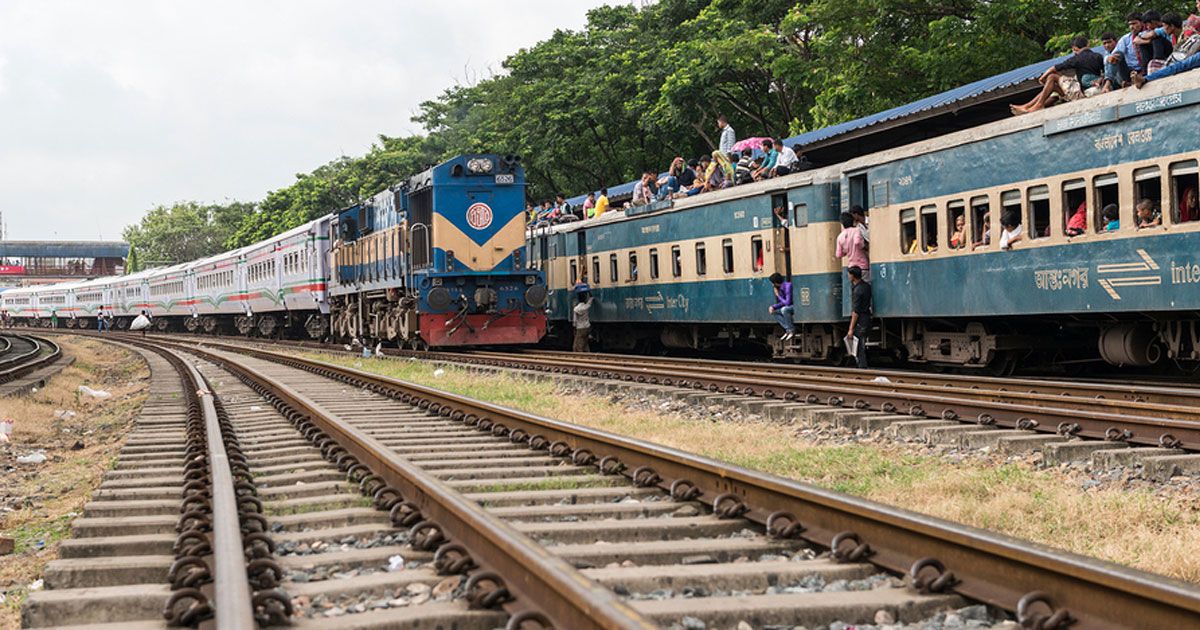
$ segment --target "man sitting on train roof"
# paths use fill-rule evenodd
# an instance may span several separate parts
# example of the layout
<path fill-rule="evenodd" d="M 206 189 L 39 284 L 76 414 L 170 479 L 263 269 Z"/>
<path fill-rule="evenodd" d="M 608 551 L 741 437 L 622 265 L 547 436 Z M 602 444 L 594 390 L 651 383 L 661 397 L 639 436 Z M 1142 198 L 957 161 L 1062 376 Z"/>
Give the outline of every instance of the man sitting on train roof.
<path fill-rule="evenodd" d="M 1129 85 L 1131 73 L 1141 71 L 1144 67 L 1141 58 L 1141 53 L 1133 39 L 1145 30 L 1141 14 L 1135 12 L 1127 15 L 1125 20 L 1130 30 L 1118 40 L 1114 49 L 1105 59 L 1104 75 L 1105 79 L 1104 91 L 1108 91 Z"/>
<path fill-rule="evenodd" d="M 1197 13 L 1190 15 L 1186 21 L 1180 21 L 1176 15 L 1169 14 L 1163 18 L 1164 26 L 1149 34 L 1143 36 L 1156 38 L 1175 37 L 1174 52 L 1167 58 L 1165 67 L 1145 75 L 1136 72 L 1131 75 L 1132 81 L 1136 87 L 1141 88 L 1148 82 L 1192 70 L 1200 67 L 1200 0 L 1197 0 Z"/>
<path fill-rule="evenodd" d="M 644 171 L 640 179 L 634 187 L 631 201 L 629 205 L 634 206 L 648 205 L 656 200 L 657 194 L 655 189 L 656 181 L 655 174 L 651 171 Z"/>
<path fill-rule="evenodd" d="M 1104 73 L 1104 58 L 1092 50 L 1086 37 L 1080 36 L 1072 40 L 1073 55 L 1067 59 L 1046 69 L 1038 79 L 1043 85 L 1041 92 L 1026 104 L 1009 106 L 1015 116 L 1040 110 L 1049 105 L 1054 98 L 1070 101 L 1085 97 L 1092 88 L 1097 86 Z M 1074 77 L 1061 74 L 1069 70 L 1074 72 Z"/>

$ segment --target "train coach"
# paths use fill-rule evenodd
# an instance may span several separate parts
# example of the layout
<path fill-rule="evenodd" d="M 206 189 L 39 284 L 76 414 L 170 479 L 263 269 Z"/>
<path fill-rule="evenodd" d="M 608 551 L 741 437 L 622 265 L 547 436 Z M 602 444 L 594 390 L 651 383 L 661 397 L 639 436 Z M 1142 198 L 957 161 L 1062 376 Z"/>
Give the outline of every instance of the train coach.
<path fill-rule="evenodd" d="M 336 238 L 332 246 L 329 297 L 332 313 L 331 330 L 336 338 L 381 340 L 412 348 L 524 344 L 538 343 L 546 331 L 545 299 L 548 292 L 539 272 L 528 268 L 522 253 L 524 245 L 524 171 L 517 157 L 486 154 L 461 156 L 417 174 L 404 183 L 334 216 L 330 227 Z"/>
<path fill-rule="evenodd" d="M 552 338 L 563 339 L 570 326 L 571 286 L 586 281 L 596 299 L 590 316 L 603 348 L 725 348 L 740 344 L 768 348 L 775 357 L 838 362 L 850 312 L 842 262 L 834 258 L 839 214 L 856 204 L 869 209 L 871 274 L 876 322 L 869 348 L 903 362 L 1007 373 L 1018 365 L 1107 363 L 1120 366 L 1149 366 L 1170 359 L 1185 367 L 1200 363 L 1200 286 L 1198 181 L 1200 92 L 1187 74 L 1150 83 L 1145 89 L 1119 91 L 860 157 L 837 165 L 685 199 L 632 208 L 593 220 L 530 230 L 529 255 L 548 277 Z M 793 280 L 797 336 L 784 342 L 766 307 L 773 301 L 768 277 L 775 271 Z M 1157 225 L 1139 228 L 1134 207 L 1144 199 L 1162 212 Z M 1022 237 L 1001 250 L 1005 217 Z M 1101 213 L 1110 203 L 1120 210 L 1112 230 Z"/>

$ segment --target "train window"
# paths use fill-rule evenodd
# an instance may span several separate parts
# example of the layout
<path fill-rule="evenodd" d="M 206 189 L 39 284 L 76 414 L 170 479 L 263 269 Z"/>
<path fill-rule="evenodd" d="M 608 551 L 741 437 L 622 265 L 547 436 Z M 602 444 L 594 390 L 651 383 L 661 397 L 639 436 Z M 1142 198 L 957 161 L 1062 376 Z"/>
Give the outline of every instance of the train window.
<path fill-rule="evenodd" d="M 951 249 L 957 249 L 964 248 L 966 244 L 966 216 L 965 203 L 959 200 L 949 202 L 947 206 L 951 233 L 948 244 Z"/>
<path fill-rule="evenodd" d="M 808 213 L 807 204 L 794 204 L 793 209 L 793 221 L 792 225 L 796 227 L 805 227 L 808 223 Z"/>
<path fill-rule="evenodd" d="M 1004 191 L 1001 195 L 1001 225 L 1003 226 L 1006 220 L 1013 222 L 1018 225 L 1023 225 L 1023 218 L 1021 194 L 1019 190 Z"/>
<path fill-rule="evenodd" d="M 592 278 L 595 283 L 599 284 L 602 280 L 601 276 L 600 267 L 600 260 L 598 256 L 593 256 L 592 261 Z"/>
<path fill-rule="evenodd" d="M 753 272 L 760 272 L 764 266 L 764 246 L 762 237 L 756 236 L 751 238 L 751 263 Z"/>
<path fill-rule="evenodd" d="M 618 281 L 619 276 L 617 254 L 610 254 L 610 281 L 614 283 Z"/>
<path fill-rule="evenodd" d="M 671 247 L 671 255 L 672 277 L 679 278 L 682 274 L 681 247 L 677 245 Z"/>
<path fill-rule="evenodd" d="M 577 284 L 579 280 L 578 275 L 578 261 L 573 259 L 569 262 L 570 272 L 570 283 L 572 287 Z"/>
<path fill-rule="evenodd" d="M 649 249 L 649 271 L 651 279 L 659 279 L 659 256 L 656 248 Z"/>
<path fill-rule="evenodd" d="M 923 251 L 928 252 L 936 251 L 938 247 L 939 231 L 937 207 L 932 205 L 922 207 L 921 211 L 922 231 L 924 238 L 924 246 Z"/>
<path fill-rule="evenodd" d="M 1031 239 L 1041 238 L 1050 236 L 1050 196 L 1048 186 L 1042 185 L 1027 189 L 1028 209 L 1028 218 L 1026 225 L 1030 228 L 1028 234 Z"/>
<path fill-rule="evenodd" d="M 1161 170 L 1156 166 L 1134 170 L 1135 194 L 1135 205 L 1147 200 L 1151 202 L 1156 210 L 1161 210 L 1163 197 L 1162 192 Z M 1135 216 L 1135 224 L 1138 221 Z"/>
<path fill-rule="evenodd" d="M 972 240 L 975 247 L 985 247 L 990 245 L 990 202 L 988 197 L 984 196 L 978 196 L 971 199 L 972 226 Z"/>
<path fill-rule="evenodd" d="M 727 274 L 733 273 L 734 269 L 734 248 L 732 239 L 723 239 L 722 243 L 723 271 Z"/>
<path fill-rule="evenodd" d="M 1093 219 L 1094 231 L 1099 232 L 1105 231 L 1106 222 L 1103 218 L 1103 209 L 1109 205 L 1119 205 L 1119 193 L 1118 178 L 1116 174 L 1106 174 L 1098 176 L 1093 179 L 1094 198 Z"/>
<path fill-rule="evenodd" d="M 1200 166 L 1196 160 L 1173 163 L 1170 168 L 1172 195 L 1171 193 L 1173 222 L 1180 223 L 1200 221 L 1200 206 L 1198 198 L 1200 191 Z"/>
<path fill-rule="evenodd" d="M 901 239 L 902 253 L 910 254 L 916 252 L 918 247 L 916 210 L 910 208 L 902 210 L 900 214 L 901 230 Z"/>
<path fill-rule="evenodd" d="M 630 282 L 637 282 L 638 278 L 638 269 L 637 252 L 630 252 L 628 256 L 629 273 L 627 281 Z"/>
<path fill-rule="evenodd" d="M 1082 178 L 1066 182 L 1062 185 L 1064 233 L 1069 237 L 1082 235 L 1086 232 L 1087 224 L 1086 183 Z"/>
<path fill-rule="evenodd" d="M 771 196 L 771 206 L 773 215 L 772 220 L 773 227 L 778 227 L 786 223 L 788 212 L 788 203 L 786 194 L 775 194 Z"/>
<path fill-rule="evenodd" d="M 695 248 L 696 260 L 696 272 L 698 276 L 705 276 L 707 272 L 707 268 L 705 244 L 702 242 L 696 244 Z"/>

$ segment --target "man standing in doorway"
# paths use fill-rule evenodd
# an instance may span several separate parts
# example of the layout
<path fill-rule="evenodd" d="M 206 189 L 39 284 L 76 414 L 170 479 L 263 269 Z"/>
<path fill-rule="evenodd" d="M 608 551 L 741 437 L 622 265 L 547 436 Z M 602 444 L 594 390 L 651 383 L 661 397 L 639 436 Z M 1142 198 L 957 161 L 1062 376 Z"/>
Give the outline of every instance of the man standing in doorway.
<path fill-rule="evenodd" d="M 726 155 L 733 152 L 733 148 L 736 141 L 736 136 L 735 131 L 729 123 L 724 115 L 720 115 L 717 119 L 717 124 L 720 130 L 719 150 Z"/>
<path fill-rule="evenodd" d="M 572 319 L 575 329 L 573 345 L 573 351 L 583 353 L 590 352 L 589 338 L 590 334 L 590 310 L 593 300 L 587 285 L 576 286 L 577 304 L 573 307 Z"/>
<path fill-rule="evenodd" d="M 847 345 L 854 347 L 857 367 L 864 370 L 868 367 L 866 353 L 866 342 L 871 323 L 872 311 L 872 292 L 871 285 L 863 279 L 863 269 L 856 265 L 852 265 L 847 270 L 851 285 L 851 316 L 849 329 L 846 337 Z"/>

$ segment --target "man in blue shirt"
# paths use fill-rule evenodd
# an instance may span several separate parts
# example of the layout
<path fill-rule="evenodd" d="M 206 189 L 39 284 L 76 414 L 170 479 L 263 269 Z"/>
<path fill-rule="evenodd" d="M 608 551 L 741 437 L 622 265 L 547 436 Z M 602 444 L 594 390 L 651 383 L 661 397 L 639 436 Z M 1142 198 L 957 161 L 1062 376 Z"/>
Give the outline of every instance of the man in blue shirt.
<path fill-rule="evenodd" d="M 1126 86 L 1130 83 L 1131 72 L 1140 72 L 1144 66 L 1141 57 L 1141 53 L 1134 40 L 1144 29 L 1144 23 L 1140 13 L 1131 13 L 1125 18 L 1130 31 L 1118 40 L 1116 47 L 1111 54 L 1105 57 L 1105 67 L 1106 91 Z"/>
<path fill-rule="evenodd" d="M 764 155 L 760 168 L 753 173 L 753 178 L 755 182 L 772 177 L 771 172 L 776 168 L 779 152 L 775 150 L 774 141 L 771 139 L 764 139 L 760 145 Z"/>
<path fill-rule="evenodd" d="M 788 281 L 779 273 L 774 273 L 769 277 L 774 289 L 776 302 L 768 310 L 777 320 L 785 332 L 781 337 L 781 341 L 791 340 L 795 333 L 793 318 L 794 312 L 792 283 Z"/>

